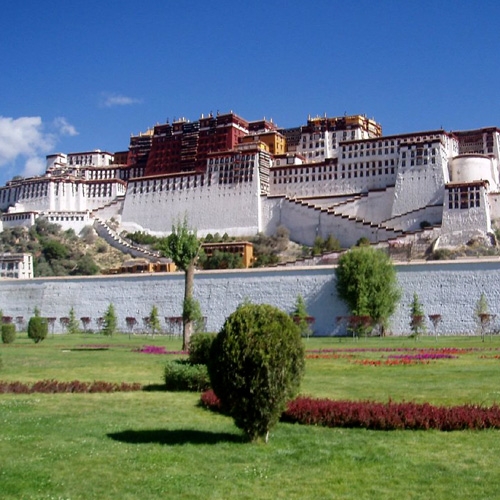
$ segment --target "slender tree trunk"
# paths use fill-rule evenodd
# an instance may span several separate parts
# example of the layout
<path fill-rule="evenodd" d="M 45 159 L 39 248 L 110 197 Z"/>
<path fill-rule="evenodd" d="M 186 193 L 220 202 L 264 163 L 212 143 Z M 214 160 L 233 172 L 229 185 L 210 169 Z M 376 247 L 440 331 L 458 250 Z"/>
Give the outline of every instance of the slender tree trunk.
<path fill-rule="evenodd" d="M 185 282 L 184 305 L 187 299 L 191 299 L 193 295 L 194 281 L 194 268 L 195 270 L 194 262 L 191 262 L 188 266 L 185 272 Z M 186 318 L 183 310 L 183 350 L 187 350 L 190 338 L 192 333 L 193 327 L 193 322 L 191 318 Z"/>

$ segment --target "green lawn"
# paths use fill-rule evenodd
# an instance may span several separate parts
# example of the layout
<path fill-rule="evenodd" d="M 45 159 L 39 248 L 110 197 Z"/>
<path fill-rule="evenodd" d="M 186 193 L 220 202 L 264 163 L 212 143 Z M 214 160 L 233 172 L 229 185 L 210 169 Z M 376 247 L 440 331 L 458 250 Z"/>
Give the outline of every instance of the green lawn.
<path fill-rule="evenodd" d="M 230 419 L 198 408 L 198 394 L 153 391 L 109 394 L 0 395 L 0 499 L 62 499 L 113 498 L 126 499 L 185 498 L 314 499 L 318 498 L 395 499 L 498 498 L 500 494 L 500 471 L 497 466 L 500 431 L 457 432 L 419 431 L 380 432 L 357 429 L 332 429 L 286 424 L 276 426 L 267 445 L 245 443 Z M 486 339 L 459 338 L 435 340 L 427 336 L 418 341 L 403 339 L 369 339 L 365 340 L 307 339 L 306 349 L 357 349 L 338 358 L 308 359 L 302 393 L 329 398 L 423 401 L 449 405 L 465 402 L 488 404 L 499 401 L 500 349 L 500 338 Z M 56 336 L 36 345 L 21 336 L 14 345 L 0 345 L 0 379 L 30 382 L 41 379 L 122 381 L 161 384 L 165 355 L 142 355 L 131 349 L 147 344 L 162 345 L 172 350 L 180 349 L 180 341 L 120 336 L 109 339 L 98 336 Z M 363 360 L 385 359 L 389 352 L 358 350 L 367 349 L 435 346 L 484 349 L 461 354 L 456 358 L 406 366 L 375 366 L 358 364 Z M 105 350 L 89 349 L 96 344 L 106 344 Z"/>

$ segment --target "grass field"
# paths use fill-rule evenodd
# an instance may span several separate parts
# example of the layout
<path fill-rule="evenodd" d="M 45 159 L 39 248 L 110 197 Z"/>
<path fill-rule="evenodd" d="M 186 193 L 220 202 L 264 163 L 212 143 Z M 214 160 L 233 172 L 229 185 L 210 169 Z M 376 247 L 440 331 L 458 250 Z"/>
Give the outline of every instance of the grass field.
<path fill-rule="evenodd" d="M 500 471 L 497 465 L 500 431 L 470 431 L 445 433 L 436 431 L 369 431 L 361 429 L 331 429 L 278 423 L 268 444 L 247 444 L 229 418 L 199 408 L 197 393 L 140 392 L 101 394 L 0 394 L 0 499 L 57 499 L 118 498 L 122 499 L 191 498 L 306 499 L 310 498 L 405 499 L 483 499 L 500 497 Z M 339 399 L 386 401 L 390 399 L 452 405 L 466 402 L 487 405 L 500 401 L 500 338 L 443 338 L 424 337 L 418 341 L 394 338 L 361 340 L 315 339 L 305 340 L 308 356 L 302 394 Z M 28 382 L 44 379 L 125 382 L 139 382 L 146 385 L 161 384 L 166 355 L 145 355 L 132 350 L 146 344 L 161 345 L 172 351 L 180 349 L 180 342 L 160 338 L 77 336 L 52 336 L 37 346 L 21 335 L 14 345 L 0 345 L 0 379 Z M 365 361 L 385 360 L 393 353 L 379 349 L 429 348 L 460 348 L 456 357 L 408 365 L 360 364 Z"/>

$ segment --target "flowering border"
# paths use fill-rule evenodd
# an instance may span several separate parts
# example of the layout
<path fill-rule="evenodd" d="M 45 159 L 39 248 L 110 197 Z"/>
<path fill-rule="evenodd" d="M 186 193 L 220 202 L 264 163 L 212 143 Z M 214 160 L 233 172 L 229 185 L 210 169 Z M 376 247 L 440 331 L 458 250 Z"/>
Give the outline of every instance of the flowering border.
<path fill-rule="evenodd" d="M 304 397 L 299 397 L 288 403 L 287 408 L 281 416 L 281 421 L 306 425 L 319 425 L 329 427 L 363 428 L 374 430 L 425 430 L 434 429 L 443 431 L 466 430 L 464 429 L 481 430 L 491 428 L 500 429 L 500 406 L 485 407 L 474 405 L 465 405 L 450 407 L 435 406 L 428 403 L 423 404 L 402 402 L 398 403 L 393 402 L 383 403 L 368 401 L 355 402 L 351 401 L 337 401 Z M 217 412 L 221 411 L 220 401 L 212 390 L 202 393 L 200 402 L 201 406 Z"/>

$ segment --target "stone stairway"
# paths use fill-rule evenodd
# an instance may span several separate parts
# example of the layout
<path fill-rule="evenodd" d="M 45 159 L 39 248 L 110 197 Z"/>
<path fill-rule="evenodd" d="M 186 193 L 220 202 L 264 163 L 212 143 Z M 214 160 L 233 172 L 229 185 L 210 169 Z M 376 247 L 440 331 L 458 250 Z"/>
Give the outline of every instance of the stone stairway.
<path fill-rule="evenodd" d="M 94 219 L 94 228 L 99 236 L 101 237 L 113 247 L 136 258 L 144 258 L 153 261 L 157 261 L 161 256 L 159 252 L 149 250 L 149 249 L 139 246 L 128 241 L 111 228 L 106 222 L 96 216 Z"/>

